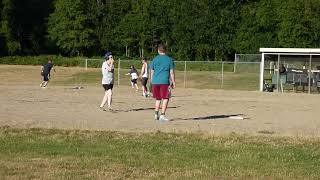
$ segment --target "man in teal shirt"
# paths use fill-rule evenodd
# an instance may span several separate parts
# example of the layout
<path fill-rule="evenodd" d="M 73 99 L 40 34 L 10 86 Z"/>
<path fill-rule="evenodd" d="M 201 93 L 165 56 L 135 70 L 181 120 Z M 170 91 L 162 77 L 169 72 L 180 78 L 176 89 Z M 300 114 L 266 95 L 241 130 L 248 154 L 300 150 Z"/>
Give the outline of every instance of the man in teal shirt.
<path fill-rule="evenodd" d="M 170 120 L 165 117 L 166 110 L 168 105 L 169 97 L 170 99 L 169 92 L 169 88 L 176 88 L 175 87 L 175 82 L 174 65 L 173 61 L 170 57 L 166 55 L 166 46 L 162 44 L 161 43 L 158 47 L 158 53 L 159 55 L 154 58 L 151 65 L 151 80 L 152 86 L 153 96 L 156 100 L 155 107 L 155 120 L 168 121 Z M 159 115 L 159 111 L 161 102 L 162 100 L 162 108 L 160 116 Z M 171 87 L 170 86 L 171 83 Z"/>

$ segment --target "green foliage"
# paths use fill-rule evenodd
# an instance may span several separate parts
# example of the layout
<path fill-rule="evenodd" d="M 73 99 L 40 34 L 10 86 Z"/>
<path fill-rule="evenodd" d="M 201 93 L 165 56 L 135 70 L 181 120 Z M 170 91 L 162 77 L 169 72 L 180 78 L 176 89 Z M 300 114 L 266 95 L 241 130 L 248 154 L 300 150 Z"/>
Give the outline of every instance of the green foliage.
<path fill-rule="evenodd" d="M 95 40 L 90 17 L 89 14 L 90 13 L 87 4 L 88 6 L 89 0 L 57 0 L 55 3 L 55 11 L 50 15 L 48 23 L 48 28 L 49 38 L 54 41 L 61 50 L 72 55 L 82 55 L 91 48 L 95 44 Z"/>
<path fill-rule="evenodd" d="M 15 1 L 13 0 L 4 0 L 2 1 L 1 22 L 1 27 L 0 31 L 1 33 L 4 37 L 6 41 L 6 47 L 9 55 L 13 54 L 18 53 L 21 49 L 20 43 L 19 43 L 17 35 L 17 31 L 18 31 L 16 23 L 17 24 L 18 23 L 16 18 L 15 16 L 16 12 L 15 5 L 14 6 Z"/>
<path fill-rule="evenodd" d="M 280 30 L 278 35 L 279 39 L 279 42 L 282 47 L 297 47 L 306 48 L 319 47 L 320 44 L 319 41 L 320 22 L 319 21 L 320 16 L 319 11 L 320 13 L 320 6 L 319 8 L 320 2 L 317 0 L 307 0 L 303 1 L 301 0 L 297 1 L 293 0 L 285 1 L 285 5 L 281 9 L 281 15 L 282 19 L 280 25 Z"/>
<path fill-rule="evenodd" d="M 46 63 L 47 63 L 49 57 L 52 59 L 54 64 L 58 66 L 63 66 L 67 67 L 80 66 L 84 67 L 84 59 L 80 58 L 70 58 L 59 56 L 48 56 L 44 55 L 42 56 L 12 56 L 0 57 L 0 64 L 19 65 L 42 65 Z"/>
<path fill-rule="evenodd" d="M 48 52 L 45 50 L 46 46 L 45 44 L 46 38 L 45 36 L 46 32 L 46 27 L 45 20 L 48 16 L 50 12 L 50 5 L 53 0 L 30 0 L 26 1 L 12 0 L 2 0 L 0 3 L 1 8 L 0 35 L 0 40 L 2 35 L 5 46 L 0 47 L 0 48 L 6 52 L 0 54 L 7 54 L 11 55 L 18 54 L 38 54 L 42 52 Z"/>
<path fill-rule="evenodd" d="M 92 28 L 94 29 L 94 33 L 96 37 L 97 42 L 94 46 L 93 54 L 97 55 L 102 54 L 107 50 L 112 50 L 112 51 L 122 55 L 121 49 L 124 49 L 122 42 L 122 33 L 124 33 L 127 31 L 121 31 L 118 27 L 121 21 L 131 8 L 130 0 L 113 0 L 109 1 L 89 1 L 88 5 L 89 7 L 88 14 L 92 22 Z M 120 52 L 119 51 L 120 48 Z"/>
<path fill-rule="evenodd" d="M 278 47 L 278 42 L 276 34 L 277 34 L 279 18 L 278 17 L 276 4 L 272 1 L 266 0 L 262 0 L 257 2 L 253 2 L 245 5 L 241 10 L 241 21 L 238 28 L 234 47 L 238 53 L 257 53 L 260 47 Z"/>
<path fill-rule="evenodd" d="M 119 56 L 132 57 L 153 56 L 157 53 L 156 48 L 159 43 L 164 43 L 168 45 L 170 54 L 178 61 L 227 61 L 235 53 L 258 53 L 260 47 L 295 47 L 318 48 L 320 44 L 320 0 L 290 0 L 286 1 L 274 0 L 209 0 L 186 0 L 182 1 L 170 0 L 114 0 L 102 1 L 80 0 L 31 0 L 27 1 L 9 0 L 0 0 L 1 9 L 0 24 L 0 55 L 18 55 L 59 54 L 75 56 L 100 56 L 108 49 Z"/>

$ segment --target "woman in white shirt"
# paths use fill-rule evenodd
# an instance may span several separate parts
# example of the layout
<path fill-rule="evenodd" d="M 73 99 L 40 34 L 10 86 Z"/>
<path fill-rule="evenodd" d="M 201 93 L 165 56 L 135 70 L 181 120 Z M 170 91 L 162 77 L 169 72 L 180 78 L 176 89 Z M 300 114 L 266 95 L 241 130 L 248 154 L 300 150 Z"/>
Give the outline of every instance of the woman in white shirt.
<path fill-rule="evenodd" d="M 148 68 L 147 59 L 145 56 L 142 60 L 142 65 L 140 77 L 141 77 L 142 88 L 143 92 L 143 96 L 145 97 L 149 96 L 148 89 L 147 90 L 148 74 Z"/>
<path fill-rule="evenodd" d="M 105 59 L 105 60 L 102 65 L 102 85 L 105 91 L 105 93 L 100 106 L 100 109 L 105 111 L 104 107 L 107 102 L 108 106 L 108 110 L 112 110 L 111 106 L 112 100 L 112 92 L 114 81 L 114 62 L 113 57 L 111 52 L 107 52 L 104 57 Z"/>

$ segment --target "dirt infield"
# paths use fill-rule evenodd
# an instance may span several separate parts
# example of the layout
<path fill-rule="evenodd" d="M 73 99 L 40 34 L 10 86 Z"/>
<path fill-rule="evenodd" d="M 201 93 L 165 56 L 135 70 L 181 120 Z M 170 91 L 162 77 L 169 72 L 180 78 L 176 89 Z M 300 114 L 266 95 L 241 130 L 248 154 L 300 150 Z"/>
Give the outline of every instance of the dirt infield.
<path fill-rule="evenodd" d="M 5 69 L 12 66 L 0 66 L 0 77 L 2 81 L 0 85 L 0 126 L 9 126 L 21 128 L 41 127 L 48 128 L 103 130 L 138 132 L 154 132 L 158 131 L 169 132 L 202 132 L 216 135 L 234 133 L 254 135 L 267 134 L 278 136 L 303 136 L 320 137 L 320 119 L 318 114 L 320 95 L 267 93 L 240 91 L 233 91 L 186 89 L 179 88 L 174 90 L 167 114 L 172 121 L 163 123 L 153 120 L 153 108 L 154 100 L 150 98 L 144 98 L 127 86 L 115 87 L 113 107 L 117 112 L 105 112 L 98 109 L 103 93 L 102 87 L 94 86 L 86 86 L 81 90 L 75 90 L 68 86 L 58 86 L 53 84 L 46 89 L 39 88 L 39 82 L 38 71 L 32 70 L 40 67 L 33 67 L 28 69 L 28 73 L 24 74 L 22 79 Z M 243 120 L 232 119 L 228 116 L 239 115 L 244 116 Z"/>

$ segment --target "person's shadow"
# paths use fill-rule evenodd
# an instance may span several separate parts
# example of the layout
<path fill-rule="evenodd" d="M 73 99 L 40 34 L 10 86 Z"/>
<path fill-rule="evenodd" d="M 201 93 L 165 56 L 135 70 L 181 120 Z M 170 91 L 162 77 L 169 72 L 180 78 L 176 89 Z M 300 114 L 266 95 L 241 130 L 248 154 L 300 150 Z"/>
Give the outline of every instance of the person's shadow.
<path fill-rule="evenodd" d="M 137 108 L 133 109 L 125 110 L 124 112 L 140 111 L 153 110 L 154 110 L 154 108 Z M 180 107 L 178 106 L 174 106 L 170 107 L 167 107 L 167 109 L 174 109 Z"/>
<path fill-rule="evenodd" d="M 150 107 L 146 108 L 137 108 L 125 110 L 113 110 L 113 112 L 132 112 L 145 111 L 154 110 L 154 108 Z M 179 106 L 170 106 L 172 107 L 167 107 L 167 109 L 173 109 L 181 107 Z"/>
<path fill-rule="evenodd" d="M 210 120 L 225 119 L 227 118 L 236 120 L 239 119 L 239 120 L 242 119 L 249 119 L 247 118 L 241 117 L 245 115 L 243 114 L 232 114 L 230 115 L 215 115 L 199 117 L 183 118 L 175 118 L 170 120 L 173 121 L 189 121 L 193 120 L 197 121 L 202 120 Z"/>

